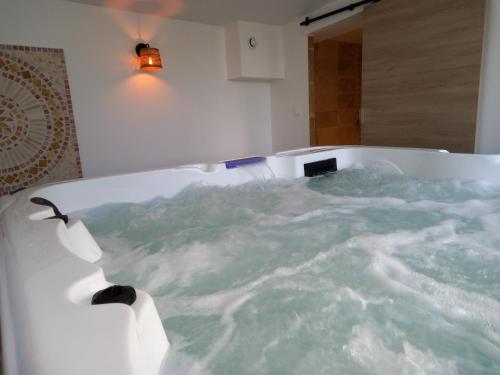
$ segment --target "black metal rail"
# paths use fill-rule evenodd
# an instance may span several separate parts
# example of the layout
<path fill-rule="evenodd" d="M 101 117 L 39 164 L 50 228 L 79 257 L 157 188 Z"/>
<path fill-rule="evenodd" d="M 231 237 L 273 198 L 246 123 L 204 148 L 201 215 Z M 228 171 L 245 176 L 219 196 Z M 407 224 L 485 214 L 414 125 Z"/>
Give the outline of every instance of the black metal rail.
<path fill-rule="evenodd" d="M 341 13 L 345 11 L 352 11 L 361 6 L 363 6 L 370 3 L 374 3 L 379 1 L 381 0 L 363 0 L 358 2 L 357 2 L 343 7 L 312 18 L 306 17 L 304 21 L 299 24 L 302 26 L 306 26 L 310 25 L 310 24 L 331 16 Z"/>

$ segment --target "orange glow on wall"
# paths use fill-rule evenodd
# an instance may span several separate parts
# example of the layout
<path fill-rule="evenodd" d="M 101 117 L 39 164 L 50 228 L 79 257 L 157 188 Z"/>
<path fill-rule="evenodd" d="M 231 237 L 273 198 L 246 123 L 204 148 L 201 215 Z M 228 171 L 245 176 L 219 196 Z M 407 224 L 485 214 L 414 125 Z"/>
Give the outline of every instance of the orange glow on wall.
<path fill-rule="evenodd" d="M 136 47 L 136 51 L 140 61 L 140 69 L 150 71 L 158 70 L 162 69 L 162 65 L 160 53 L 159 54 L 159 49 L 150 47 L 149 44 L 139 43 Z"/>

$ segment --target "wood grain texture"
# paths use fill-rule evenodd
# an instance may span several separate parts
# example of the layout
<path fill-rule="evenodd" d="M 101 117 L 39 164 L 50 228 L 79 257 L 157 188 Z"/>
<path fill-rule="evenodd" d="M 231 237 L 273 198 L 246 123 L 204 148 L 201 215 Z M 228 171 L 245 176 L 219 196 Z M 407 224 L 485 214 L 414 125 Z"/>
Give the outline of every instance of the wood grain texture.
<path fill-rule="evenodd" d="M 331 39 L 322 41 L 313 45 L 313 50 L 309 49 L 310 57 L 310 115 L 311 145 L 347 145 L 360 144 L 361 139 L 358 115 L 361 102 L 361 46 L 357 43 L 346 43 Z M 351 34 L 345 37 L 350 38 Z"/>
<path fill-rule="evenodd" d="M 411 147 L 442 148 L 455 152 L 474 152 L 478 96 L 485 11 L 485 0 L 383 0 L 364 9 L 362 103 L 364 118 L 362 129 L 362 143 L 366 145 L 377 145 Z"/>

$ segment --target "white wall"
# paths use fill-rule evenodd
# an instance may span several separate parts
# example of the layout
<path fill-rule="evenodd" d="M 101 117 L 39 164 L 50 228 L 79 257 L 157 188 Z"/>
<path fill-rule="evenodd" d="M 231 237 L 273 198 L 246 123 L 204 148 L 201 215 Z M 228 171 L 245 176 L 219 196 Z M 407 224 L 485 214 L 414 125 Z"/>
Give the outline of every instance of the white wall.
<path fill-rule="evenodd" d="M 226 80 L 224 29 L 220 27 L 135 14 L 57 0 L 0 0 L 0 43 L 63 48 L 65 53 L 83 170 L 86 177 L 110 174 L 203 161 L 210 161 L 271 152 L 270 88 L 268 83 L 231 82 Z M 139 72 L 134 67 L 135 58 L 133 52 L 138 35 L 138 22 L 140 18 L 142 37 L 160 50 L 164 65 L 163 71 L 149 73 Z"/>
<path fill-rule="evenodd" d="M 285 79 L 271 83 L 231 82 L 226 79 L 224 29 L 220 27 L 117 11 L 56 0 L 0 0 L 0 43 L 64 48 L 69 76 L 84 175 L 88 177 L 204 161 L 218 160 L 253 154 L 261 154 L 309 145 L 307 34 L 320 26 L 300 29 L 298 20 L 283 26 L 285 66 Z M 500 21 L 500 0 L 491 0 L 481 92 L 478 144 L 478 151 L 482 153 L 500 153 L 500 107 L 497 103 L 500 92 Z M 142 38 L 160 49 L 164 64 L 163 71 L 150 73 L 138 72 L 133 66 L 135 60 L 133 49 L 138 36 L 140 18 Z M 336 7 L 351 0 L 337 0 L 316 13 Z M 337 16 L 321 22 L 322 27 L 340 20 Z"/>
<path fill-rule="evenodd" d="M 493 153 L 500 154 L 500 0 L 489 0 L 487 9 L 482 73 L 481 78 L 480 99 L 478 121 L 478 132 L 476 142 L 476 152 L 481 153 Z"/>
<path fill-rule="evenodd" d="M 301 31 L 297 21 L 284 25 L 283 36 L 285 71 L 285 79 L 272 82 L 271 87 L 272 148 L 274 152 L 283 151 L 289 149 L 305 147 L 309 147 L 309 121 L 308 60 L 307 51 L 308 45 L 307 36 Z"/>

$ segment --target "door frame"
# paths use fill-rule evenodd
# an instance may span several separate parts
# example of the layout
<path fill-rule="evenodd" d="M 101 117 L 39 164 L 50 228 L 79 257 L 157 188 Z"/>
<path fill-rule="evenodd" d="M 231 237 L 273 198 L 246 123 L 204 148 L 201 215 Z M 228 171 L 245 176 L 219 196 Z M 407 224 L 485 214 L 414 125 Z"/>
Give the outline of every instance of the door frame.
<path fill-rule="evenodd" d="M 340 16 L 336 16 L 320 23 L 313 29 L 307 33 L 308 43 L 307 49 L 308 59 L 308 87 L 309 109 L 309 143 L 311 147 L 317 146 L 315 112 L 315 105 L 316 101 L 315 94 L 315 78 L 314 74 L 315 58 L 315 50 L 314 46 L 315 40 L 330 39 L 336 36 L 344 34 L 356 29 L 362 28 L 363 24 L 363 6 L 354 11 Z"/>

